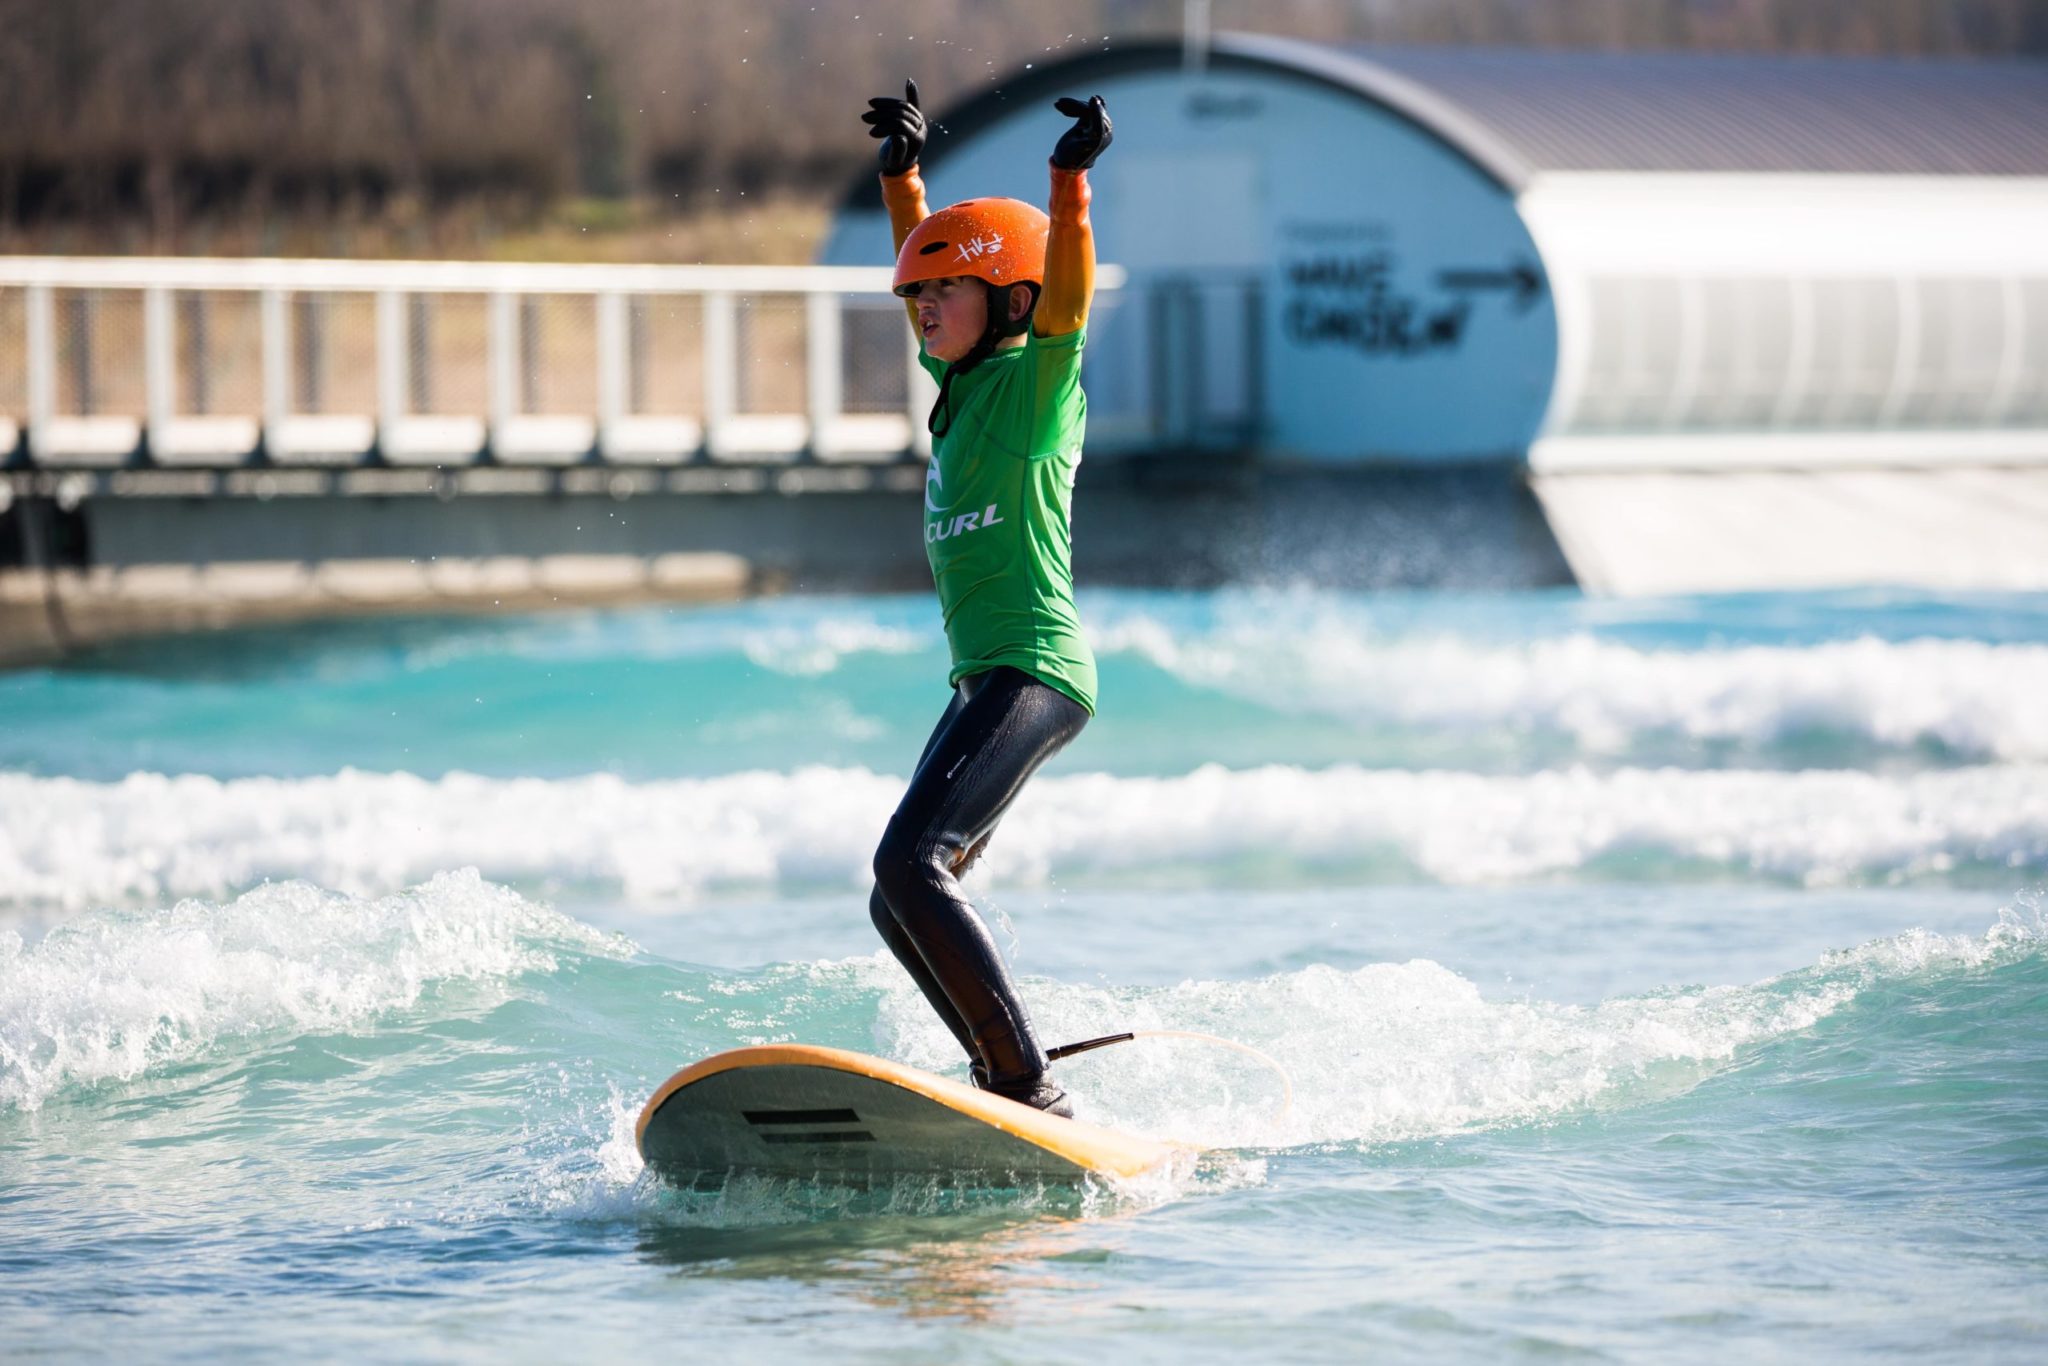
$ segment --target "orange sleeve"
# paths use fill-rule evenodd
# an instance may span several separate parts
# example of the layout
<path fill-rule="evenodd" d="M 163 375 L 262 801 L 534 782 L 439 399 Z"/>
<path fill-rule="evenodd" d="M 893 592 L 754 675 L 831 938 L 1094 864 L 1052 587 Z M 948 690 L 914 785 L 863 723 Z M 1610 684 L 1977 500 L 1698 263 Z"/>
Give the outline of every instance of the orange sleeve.
<path fill-rule="evenodd" d="M 1085 325 L 1094 287 L 1095 252 L 1089 213 L 1091 193 L 1085 169 L 1068 171 L 1054 166 L 1051 171 L 1050 227 L 1042 295 L 1034 315 L 1033 331 L 1040 337 L 1063 336 L 1079 330 Z"/>
<path fill-rule="evenodd" d="M 917 167 L 913 167 L 900 176 L 891 177 L 885 174 L 880 177 L 883 200 L 890 218 L 895 253 L 900 254 L 905 241 L 916 226 L 929 215 L 923 183 Z M 913 299 L 906 301 L 908 316 L 914 330 L 917 322 L 916 303 Z"/>

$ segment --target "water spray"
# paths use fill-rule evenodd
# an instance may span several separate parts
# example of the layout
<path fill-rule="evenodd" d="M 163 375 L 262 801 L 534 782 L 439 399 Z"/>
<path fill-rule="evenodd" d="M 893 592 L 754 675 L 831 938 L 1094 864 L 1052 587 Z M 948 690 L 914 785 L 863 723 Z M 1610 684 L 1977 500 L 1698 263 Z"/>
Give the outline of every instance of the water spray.
<path fill-rule="evenodd" d="M 1282 1102 L 1273 1120 L 1277 1124 L 1286 1121 L 1291 1114 L 1294 1088 L 1289 1074 L 1276 1060 L 1261 1050 L 1234 1040 L 1195 1031 L 1165 1029 L 1130 1031 L 1090 1039 L 1049 1049 L 1046 1054 L 1050 1061 L 1056 1061 L 1085 1052 L 1142 1038 L 1184 1038 L 1214 1044 L 1240 1052 L 1255 1059 L 1278 1076 L 1282 1086 Z"/>

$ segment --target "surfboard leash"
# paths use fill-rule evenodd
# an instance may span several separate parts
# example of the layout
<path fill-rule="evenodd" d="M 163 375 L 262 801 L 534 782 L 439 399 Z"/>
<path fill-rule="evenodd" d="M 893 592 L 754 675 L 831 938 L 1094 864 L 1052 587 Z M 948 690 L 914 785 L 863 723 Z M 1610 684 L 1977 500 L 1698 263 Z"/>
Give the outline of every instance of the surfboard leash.
<path fill-rule="evenodd" d="M 1099 1037 L 1048 1049 L 1046 1055 L 1049 1061 L 1058 1061 L 1064 1058 L 1119 1043 L 1131 1041 L 1137 1037 L 1134 1032 L 1125 1032 Z"/>

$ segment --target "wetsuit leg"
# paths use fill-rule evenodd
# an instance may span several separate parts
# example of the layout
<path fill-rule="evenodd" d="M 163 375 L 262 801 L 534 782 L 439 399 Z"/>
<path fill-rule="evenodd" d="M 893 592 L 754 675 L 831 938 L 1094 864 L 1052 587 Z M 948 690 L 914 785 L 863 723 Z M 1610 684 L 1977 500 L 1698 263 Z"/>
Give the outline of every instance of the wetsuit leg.
<path fill-rule="evenodd" d="M 1014 668 L 1000 667 L 962 681 L 963 704 L 930 745 L 876 852 L 874 869 L 881 898 L 951 1006 L 950 1024 L 962 1025 L 997 1090 L 1022 1085 L 1043 1074 L 1048 1065 L 989 930 L 961 892 L 954 870 L 990 833 L 1032 772 L 1080 732 L 1088 712 L 1068 696 Z"/>
<path fill-rule="evenodd" d="M 870 914 L 873 924 L 889 949 L 913 980 L 928 1003 L 954 1035 L 970 1062 L 979 1061 L 979 1055 L 971 1033 L 906 931 L 899 925 L 878 884 L 870 893 Z M 924 747 L 913 774 L 920 770 L 965 703 L 965 695 L 957 688 Z"/>

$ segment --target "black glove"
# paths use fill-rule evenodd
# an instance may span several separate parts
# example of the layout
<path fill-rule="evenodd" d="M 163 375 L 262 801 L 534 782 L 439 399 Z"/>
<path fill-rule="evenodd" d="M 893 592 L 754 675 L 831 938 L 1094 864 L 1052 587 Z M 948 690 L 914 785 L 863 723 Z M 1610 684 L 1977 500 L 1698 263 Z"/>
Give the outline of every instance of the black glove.
<path fill-rule="evenodd" d="M 919 105 L 919 94 L 915 81 L 906 81 L 906 98 L 881 97 L 869 99 L 870 111 L 862 116 L 862 120 L 870 125 L 870 136 L 883 140 L 880 157 L 882 173 L 897 177 L 917 166 L 926 137 L 927 126 Z"/>
<path fill-rule="evenodd" d="M 1088 169 L 1113 140 L 1112 129 L 1103 98 L 1097 94 L 1086 103 L 1070 97 L 1063 97 L 1056 101 L 1055 108 L 1061 114 L 1077 120 L 1075 126 L 1062 134 L 1051 157 L 1052 165 L 1064 170 Z"/>

